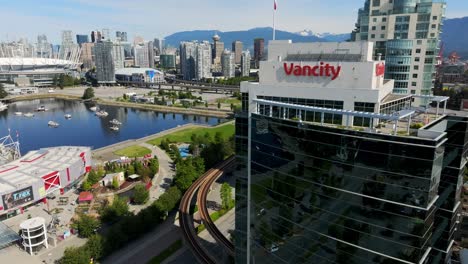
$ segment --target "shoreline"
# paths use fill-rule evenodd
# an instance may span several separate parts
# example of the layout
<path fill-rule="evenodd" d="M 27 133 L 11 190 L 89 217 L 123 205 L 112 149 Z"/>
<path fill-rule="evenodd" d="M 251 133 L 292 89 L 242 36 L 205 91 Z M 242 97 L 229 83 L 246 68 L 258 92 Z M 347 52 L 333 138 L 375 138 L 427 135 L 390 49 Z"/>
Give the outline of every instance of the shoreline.
<path fill-rule="evenodd" d="M 98 163 L 104 162 L 105 158 L 103 161 L 102 157 L 113 156 L 118 157 L 113 153 L 116 151 L 123 148 L 144 143 L 152 139 L 158 138 L 176 132 L 186 129 L 192 128 L 205 127 L 213 128 L 227 125 L 233 123 L 233 121 L 229 121 L 213 126 L 190 123 L 158 132 L 150 135 L 135 139 L 130 139 L 115 143 L 110 145 L 95 149 L 91 150 L 92 155 L 94 162 L 99 161 Z"/>
<path fill-rule="evenodd" d="M 233 113 L 229 111 L 216 110 L 210 109 L 209 110 L 194 108 L 184 108 L 165 106 L 158 105 L 144 104 L 125 102 L 120 102 L 108 100 L 106 99 L 96 98 L 91 100 L 91 101 L 101 105 L 124 107 L 146 110 L 164 113 L 190 114 L 192 115 L 213 117 L 224 118 L 229 118 L 233 116 Z M 6 100 L 12 102 L 27 101 L 31 100 L 44 99 L 58 99 L 76 101 L 85 101 L 80 97 L 71 95 L 57 94 L 35 94 L 31 95 L 27 95 L 14 97 Z"/>

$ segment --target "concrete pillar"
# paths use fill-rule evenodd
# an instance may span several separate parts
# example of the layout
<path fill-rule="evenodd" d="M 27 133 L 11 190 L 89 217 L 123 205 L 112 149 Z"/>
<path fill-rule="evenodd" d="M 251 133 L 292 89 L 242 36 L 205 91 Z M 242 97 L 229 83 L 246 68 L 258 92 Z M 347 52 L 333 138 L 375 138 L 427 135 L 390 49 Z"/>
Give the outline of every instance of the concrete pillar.
<path fill-rule="evenodd" d="M 447 100 L 445 101 L 444 102 L 444 108 L 443 113 L 445 116 L 447 104 Z"/>
<path fill-rule="evenodd" d="M 323 127 L 324 123 L 324 114 L 325 113 L 321 112 L 321 124 Z"/>
<path fill-rule="evenodd" d="M 269 117 L 272 117 L 273 111 L 273 107 L 271 104 L 270 107 Z"/>
<path fill-rule="evenodd" d="M 409 135 L 410 132 L 411 124 L 412 120 L 411 116 L 409 116 L 408 118 L 408 122 L 407 131 Z"/>

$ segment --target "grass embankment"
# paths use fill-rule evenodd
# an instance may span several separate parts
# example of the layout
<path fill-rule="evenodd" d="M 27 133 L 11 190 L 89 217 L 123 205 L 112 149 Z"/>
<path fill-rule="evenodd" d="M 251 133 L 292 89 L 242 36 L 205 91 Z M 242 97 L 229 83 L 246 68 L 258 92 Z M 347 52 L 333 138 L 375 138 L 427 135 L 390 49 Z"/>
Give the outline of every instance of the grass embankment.
<path fill-rule="evenodd" d="M 234 135 L 235 131 L 235 127 L 233 123 L 229 123 L 211 128 L 199 127 L 201 128 L 189 128 L 185 129 L 157 138 L 151 140 L 147 142 L 148 144 L 157 145 L 159 146 L 162 140 L 165 140 L 167 137 L 171 142 L 184 143 L 191 143 L 191 138 L 192 134 L 199 136 L 203 136 L 207 133 L 209 133 L 211 137 L 214 137 L 217 132 L 220 132 L 225 139 L 229 138 Z"/>
<path fill-rule="evenodd" d="M 180 240 L 178 240 L 172 244 L 157 256 L 151 259 L 148 263 L 149 264 L 157 264 L 161 263 L 181 248 L 182 248 L 182 241 Z"/>
<path fill-rule="evenodd" d="M 124 156 L 132 158 L 138 157 L 142 157 L 148 154 L 151 154 L 151 150 L 145 147 L 139 146 L 132 146 L 119 150 L 118 150 L 113 153 L 119 156 Z"/>

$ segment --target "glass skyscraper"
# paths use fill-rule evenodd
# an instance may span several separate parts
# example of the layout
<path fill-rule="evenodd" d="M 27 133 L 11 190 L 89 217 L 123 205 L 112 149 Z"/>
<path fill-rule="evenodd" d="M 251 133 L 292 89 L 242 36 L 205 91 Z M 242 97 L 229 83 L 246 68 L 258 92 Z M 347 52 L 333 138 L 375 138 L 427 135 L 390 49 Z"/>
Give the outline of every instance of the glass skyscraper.
<path fill-rule="evenodd" d="M 460 208 L 460 193 L 468 146 L 468 118 L 435 114 L 425 114 L 413 109 L 411 105 L 416 96 L 392 93 L 394 81 L 383 78 L 382 62 L 372 60 L 373 43 L 362 42 L 346 43 L 293 43 L 286 41 L 272 41 L 269 46 L 268 61 L 261 62 L 259 83 L 241 83 L 242 111 L 236 115 L 236 145 L 238 178 L 236 184 L 236 231 L 234 237 L 236 249 L 236 263 L 429 263 L 449 263 L 455 233 L 457 232 Z M 444 104 L 446 97 L 421 96 L 426 100 Z M 410 124 L 421 123 L 419 130 Z"/>

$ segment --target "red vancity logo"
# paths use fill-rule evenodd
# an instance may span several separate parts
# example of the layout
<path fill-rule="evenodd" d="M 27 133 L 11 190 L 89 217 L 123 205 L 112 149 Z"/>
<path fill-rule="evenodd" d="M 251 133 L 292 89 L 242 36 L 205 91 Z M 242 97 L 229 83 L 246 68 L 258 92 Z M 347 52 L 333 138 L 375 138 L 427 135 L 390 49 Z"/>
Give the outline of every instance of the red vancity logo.
<path fill-rule="evenodd" d="M 312 66 L 305 66 L 295 65 L 295 63 L 284 63 L 284 70 L 286 75 L 303 76 L 328 77 L 331 77 L 331 80 L 335 80 L 339 75 L 341 71 L 341 66 L 335 66 L 328 64 L 323 63 L 325 62 L 320 62 L 320 65 Z"/>
<path fill-rule="evenodd" d="M 385 64 L 382 62 L 376 65 L 376 76 L 383 76 L 385 73 Z"/>

